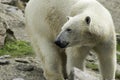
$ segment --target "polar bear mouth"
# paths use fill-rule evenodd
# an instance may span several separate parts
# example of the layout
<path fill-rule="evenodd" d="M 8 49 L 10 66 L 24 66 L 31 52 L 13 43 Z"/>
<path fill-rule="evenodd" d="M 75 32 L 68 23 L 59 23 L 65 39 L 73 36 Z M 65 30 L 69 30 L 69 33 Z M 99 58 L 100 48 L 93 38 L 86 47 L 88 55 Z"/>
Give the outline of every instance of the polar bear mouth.
<path fill-rule="evenodd" d="M 58 40 L 54 42 L 56 43 L 55 44 L 61 48 L 66 48 L 69 44 L 69 42 L 64 41 L 62 42 Z"/>

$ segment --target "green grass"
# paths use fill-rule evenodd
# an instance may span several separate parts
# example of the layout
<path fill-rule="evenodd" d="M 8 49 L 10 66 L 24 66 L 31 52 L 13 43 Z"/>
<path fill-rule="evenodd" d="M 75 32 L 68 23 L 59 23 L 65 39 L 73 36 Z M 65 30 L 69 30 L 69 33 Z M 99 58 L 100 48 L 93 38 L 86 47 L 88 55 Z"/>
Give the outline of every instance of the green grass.
<path fill-rule="evenodd" d="M 98 71 L 98 65 L 93 63 L 89 63 L 91 62 L 87 63 L 86 67 L 91 69 L 95 71 Z"/>
<path fill-rule="evenodd" d="M 117 51 L 120 51 L 120 44 L 117 44 Z"/>
<path fill-rule="evenodd" d="M 120 62 L 120 55 L 117 54 L 117 62 Z"/>
<path fill-rule="evenodd" d="M 10 55 L 14 57 L 22 57 L 29 56 L 33 56 L 34 54 L 33 50 L 30 44 L 30 43 L 23 41 L 7 41 L 4 46 L 4 47 L 0 49 L 0 56 L 5 55 Z"/>
<path fill-rule="evenodd" d="M 116 79 L 120 79 L 120 73 L 116 73 L 116 77 L 115 75 Z"/>
<path fill-rule="evenodd" d="M 120 55 L 118 53 L 117 56 L 117 62 L 120 62 Z M 120 53 L 120 44 L 117 44 L 117 51 L 119 51 Z"/>

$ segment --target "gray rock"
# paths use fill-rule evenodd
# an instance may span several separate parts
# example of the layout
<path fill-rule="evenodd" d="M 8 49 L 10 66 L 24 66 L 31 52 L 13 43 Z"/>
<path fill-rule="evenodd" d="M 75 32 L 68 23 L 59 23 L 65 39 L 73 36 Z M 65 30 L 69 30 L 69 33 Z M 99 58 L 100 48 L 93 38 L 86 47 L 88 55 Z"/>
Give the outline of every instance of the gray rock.
<path fill-rule="evenodd" d="M 1 3 L 14 6 L 19 8 L 20 9 L 24 12 L 24 10 L 26 6 L 26 3 L 30 0 L 2 0 Z"/>
<path fill-rule="evenodd" d="M 35 59 L 31 60 L 34 61 L 28 64 L 28 63 L 23 64 L 25 63 L 21 63 L 15 62 L 15 59 L 13 58 L 11 58 L 9 59 L 10 63 L 9 65 L 0 66 L 0 80 L 12 80 L 18 78 L 18 79 L 19 80 L 19 78 L 21 78 L 25 80 L 46 80 L 43 74 L 43 70 L 40 66 L 42 65 L 38 65 L 41 63 L 37 63 L 33 60 Z M 34 67 L 34 69 L 29 71 L 27 68 L 28 71 L 24 70 L 26 71 L 22 70 L 18 70 L 16 67 L 20 64 L 25 65 L 26 64 L 35 66 Z M 26 59 L 25 56 L 24 59 Z"/>
<path fill-rule="evenodd" d="M 11 57 L 10 55 L 2 55 L 4 56 L 0 56 L 0 59 L 12 58 Z"/>
<path fill-rule="evenodd" d="M 0 59 L 0 65 L 7 65 L 11 62 L 9 60 Z"/>
<path fill-rule="evenodd" d="M 15 61 L 21 63 L 28 63 L 30 62 L 26 59 L 20 58 L 16 58 Z"/>
<path fill-rule="evenodd" d="M 14 37 L 15 35 L 16 39 L 22 40 L 29 41 L 29 36 L 26 34 L 25 29 L 24 19 L 24 15 L 22 11 L 22 10 L 19 9 L 19 8 L 12 6 L 4 4 L 1 4 L 0 2 L 0 27 L 1 25 L 0 30 L 0 45 L 4 45 L 4 40 L 6 36 L 6 30 L 9 29 L 14 32 Z"/>
<path fill-rule="evenodd" d="M 22 78 L 15 78 L 12 80 L 25 80 Z"/>
<path fill-rule="evenodd" d="M 76 68 L 74 68 L 71 72 L 69 76 L 68 80 L 99 80 L 99 79 L 87 73 L 80 70 Z"/>
<path fill-rule="evenodd" d="M 33 71 L 34 70 L 34 66 L 29 64 L 18 64 L 16 67 L 16 69 L 23 71 Z"/>
<path fill-rule="evenodd" d="M 13 0 L 0 0 L 0 2 L 6 4 L 10 4 Z"/>
<path fill-rule="evenodd" d="M 4 26 L 4 22 L 2 21 L 4 21 L 0 16 L 0 48 L 4 46 L 5 39 L 6 35 L 6 27 Z"/>

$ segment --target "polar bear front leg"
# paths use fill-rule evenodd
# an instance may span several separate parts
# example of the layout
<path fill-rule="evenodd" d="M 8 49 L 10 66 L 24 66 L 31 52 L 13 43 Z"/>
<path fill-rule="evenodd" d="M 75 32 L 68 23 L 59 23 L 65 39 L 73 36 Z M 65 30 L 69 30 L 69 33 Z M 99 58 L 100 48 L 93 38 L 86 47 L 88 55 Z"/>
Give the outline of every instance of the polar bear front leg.
<path fill-rule="evenodd" d="M 44 72 L 45 76 L 47 79 L 48 80 L 64 80 L 62 73 L 62 69 L 61 60 L 59 53 L 59 49 L 57 48 L 55 44 L 50 41 L 46 40 L 42 40 L 40 46 L 41 44 L 40 48 L 42 53 L 44 57 Z"/>
<path fill-rule="evenodd" d="M 85 64 L 84 66 L 84 61 L 86 57 L 89 52 L 89 48 L 87 47 L 80 47 L 82 48 L 78 47 L 71 47 L 66 49 L 67 57 L 67 73 L 69 76 L 71 69 L 72 71 L 73 67 L 76 67 L 82 70 L 84 70 Z"/>
<path fill-rule="evenodd" d="M 107 44 L 100 46 L 98 46 L 98 47 L 96 51 L 97 51 L 100 65 L 100 69 L 102 77 L 103 80 L 115 80 L 116 65 L 116 50 L 114 46 L 110 46 L 109 44 L 105 45 Z"/>

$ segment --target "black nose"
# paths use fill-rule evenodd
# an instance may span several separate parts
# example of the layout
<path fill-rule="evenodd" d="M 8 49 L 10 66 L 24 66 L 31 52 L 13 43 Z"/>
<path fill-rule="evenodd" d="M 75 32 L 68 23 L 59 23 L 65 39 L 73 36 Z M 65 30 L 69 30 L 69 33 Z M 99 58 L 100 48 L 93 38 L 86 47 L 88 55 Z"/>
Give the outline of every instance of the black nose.
<path fill-rule="evenodd" d="M 61 42 L 60 40 L 56 40 L 55 43 L 55 44 L 61 48 L 63 48 L 68 47 L 66 46 L 70 43 L 66 42 Z"/>

